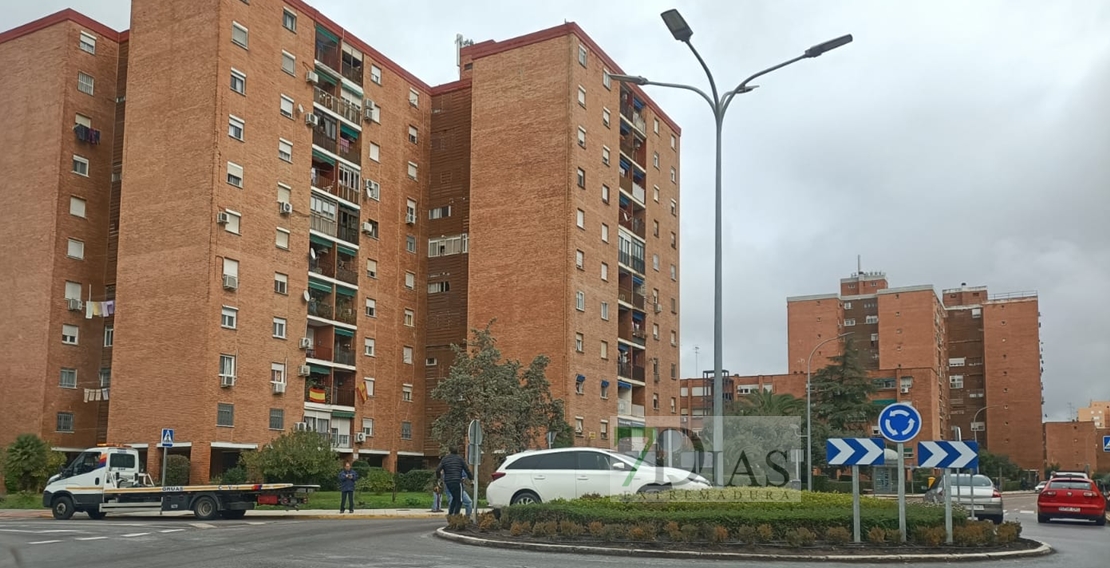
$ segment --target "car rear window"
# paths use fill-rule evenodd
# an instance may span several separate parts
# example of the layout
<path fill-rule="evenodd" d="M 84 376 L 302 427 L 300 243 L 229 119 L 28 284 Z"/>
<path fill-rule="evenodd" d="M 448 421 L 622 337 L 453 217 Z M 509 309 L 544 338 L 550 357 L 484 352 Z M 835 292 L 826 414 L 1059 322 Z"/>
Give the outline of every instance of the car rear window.
<path fill-rule="evenodd" d="M 1069 480 L 1054 480 L 1048 485 L 1047 489 L 1062 490 L 1092 490 L 1092 483 L 1088 481 L 1076 480 L 1075 481 Z"/>

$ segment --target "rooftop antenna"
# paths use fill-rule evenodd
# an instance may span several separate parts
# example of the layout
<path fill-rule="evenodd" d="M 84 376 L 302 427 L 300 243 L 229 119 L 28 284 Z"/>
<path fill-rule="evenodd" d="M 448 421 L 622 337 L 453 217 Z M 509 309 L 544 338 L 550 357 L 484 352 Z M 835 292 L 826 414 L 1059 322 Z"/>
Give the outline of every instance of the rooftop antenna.
<path fill-rule="evenodd" d="M 457 33 L 455 41 L 456 47 L 456 66 L 461 68 L 461 49 L 464 47 L 470 46 L 474 44 L 473 40 L 465 39 L 461 33 Z"/>
<path fill-rule="evenodd" d="M 695 355 L 695 374 L 697 373 L 700 368 L 698 365 L 698 355 L 700 350 L 701 349 L 697 346 L 694 347 Z"/>

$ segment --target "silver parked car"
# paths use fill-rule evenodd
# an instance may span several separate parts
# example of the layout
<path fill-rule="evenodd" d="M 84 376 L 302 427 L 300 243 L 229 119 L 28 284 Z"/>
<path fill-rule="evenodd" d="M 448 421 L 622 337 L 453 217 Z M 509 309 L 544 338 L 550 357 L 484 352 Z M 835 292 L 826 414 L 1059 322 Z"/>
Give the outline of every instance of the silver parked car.
<path fill-rule="evenodd" d="M 950 485 L 952 493 L 952 503 L 971 510 L 974 502 L 974 513 L 977 518 L 991 520 L 997 524 L 1002 523 L 1004 518 L 1004 509 L 1002 495 L 995 487 L 990 479 L 984 475 L 958 474 L 950 474 Z M 944 504 L 943 478 L 938 477 L 935 483 L 923 496 L 925 502 Z"/>

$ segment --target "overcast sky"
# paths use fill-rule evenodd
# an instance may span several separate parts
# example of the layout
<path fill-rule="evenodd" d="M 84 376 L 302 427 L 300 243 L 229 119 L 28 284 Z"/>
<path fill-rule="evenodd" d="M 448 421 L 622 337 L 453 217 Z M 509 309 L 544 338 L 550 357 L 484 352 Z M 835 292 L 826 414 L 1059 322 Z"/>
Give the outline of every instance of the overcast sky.
<path fill-rule="evenodd" d="M 885 270 L 893 286 L 931 284 L 937 289 L 986 284 L 992 293 L 1036 290 L 1041 300 L 1046 415 L 1061 420 L 1090 399 L 1110 399 L 1110 156 L 1110 3 L 1102 1 L 882 1 L 682 0 L 501 2 L 313 0 L 309 3 L 432 85 L 456 80 L 454 34 L 478 41 L 504 39 L 574 20 L 628 72 L 663 81 L 705 85 L 705 76 L 686 47 L 672 39 L 658 14 L 677 6 L 695 31 L 693 40 L 725 88 L 816 43 L 851 32 L 856 42 L 819 58 L 801 62 L 756 81 L 762 87 L 737 99 L 729 110 L 724 141 L 725 368 L 741 375 L 786 371 L 786 296 L 836 292 L 839 279 L 856 270 L 856 254 L 862 255 L 864 270 Z M 648 91 L 682 127 L 682 374 L 692 376 L 713 366 L 713 122 L 707 105 L 691 93 L 648 87 Z M 70 6 L 121 31 L 129 25 L 129 0 L 39 0 L 3 3 L 0 19 L 9 28 Z"/>

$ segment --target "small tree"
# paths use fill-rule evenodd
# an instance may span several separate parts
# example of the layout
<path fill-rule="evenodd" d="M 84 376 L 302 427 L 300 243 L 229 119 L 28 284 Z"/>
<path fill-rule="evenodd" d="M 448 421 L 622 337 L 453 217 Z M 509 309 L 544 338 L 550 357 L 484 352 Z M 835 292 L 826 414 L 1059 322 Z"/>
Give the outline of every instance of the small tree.
<path fill-rule="evenodd" d="M 776 417 L 783 416 L 805 416 L 805 401 L 790 394 L 777 394 L 761 389 L 728 403 L 723 415 Z"/>
<path fill-rule="evenodd" d="M 434 389 L 432 396 L 447 403 L 448 411 L 434 421 L 432 431 L 442 448 L 463 446 L 470 421 L 476 419 L 481 422 L 484 436 L 483 449 L 501 450 L 510 455 L 532 447 L 537 440 L 543 440 L 548 431 L 556 432 L 557 444 L 569 438 L 562 400 L 552 400 L 545 372 L 549 359 L 543 355 L 536 356 L 524 372 L 519 361 L 502 361 L 490 328 L 495 322 L 491 321 L 484 330 L 473 329 L 474 340 L 469 342 L 470 352 L 459 346 L 454 346 L 455 359 L 448 377 Z"/>
<path fill-rule="evenodd" d="M 9 492 L 36 492 L 41 491 L 49 477 L 56 472 L 65 462 L 64 454 L 52 451 L 46 441 L 33 434 L 21 434 L 13 443 L 8 446 L 2 457 L 5 486 Z"/>
<path fill-rule="evenodd" d="M 287 431 L 257 451 L 244 453 L 241 458 L 241 464 L 247 469 L 249 478 L 253 481 L 294 483 L 299 484 L 317 484 L 337 474 L 339 465 L 337 457 L 326 438 L 319 433 L 307 431 Z"/>
<path fill-rule="evenodd" d="M 869 397 L 877 391 L 860 360 L 860 354 L 849 338 L 845 342 L 843 354 L 831 357 L 833 363 L 818 370 L 812 377 L 813 413 L 816 418 L 824 422 L 834 431 L 856 431 L 863 430 L 878 418 L 881 408 L 873 404 Z"/>
<path fill-rule="evenodd" d="M 190 474 L 191 464 L 190 459 L 182 455 L 172 454 L 167 456 L 165 486 L 181 486 L 190 484 Z"/>

